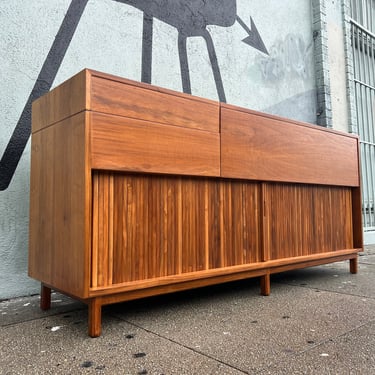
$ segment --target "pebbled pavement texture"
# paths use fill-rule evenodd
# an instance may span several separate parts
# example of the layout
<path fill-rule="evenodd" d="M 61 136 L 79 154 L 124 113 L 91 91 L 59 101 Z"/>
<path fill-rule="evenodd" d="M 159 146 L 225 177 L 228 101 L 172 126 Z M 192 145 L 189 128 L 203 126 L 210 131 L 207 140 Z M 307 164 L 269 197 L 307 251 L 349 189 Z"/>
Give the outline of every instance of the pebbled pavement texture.
<path fill-rule="evenodd" d="M 355 275 L 349 274 L 349 261 L 278 274 L 271 277 L 271 295 L 267 297 L 260 296 L 259 279 L 252 279 L 103 307 L 102 337 L 94 339 L 87 336 L 87 306 L 55 292 L 52 297 L 52 308 L 46 312 L 39 310 L 39 296 L 30 296 L 0 302 L 0 374 L 183 374 L 365 374 L 375 374 L 375 246 L 367 246 L 359 259 L 359 272 Z"/>

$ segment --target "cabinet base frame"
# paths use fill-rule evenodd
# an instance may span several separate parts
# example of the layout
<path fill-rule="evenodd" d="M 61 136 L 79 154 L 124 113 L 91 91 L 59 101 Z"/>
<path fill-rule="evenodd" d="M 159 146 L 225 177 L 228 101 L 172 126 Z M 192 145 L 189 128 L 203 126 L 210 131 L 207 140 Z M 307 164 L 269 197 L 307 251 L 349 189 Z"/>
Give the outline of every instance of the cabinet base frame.
<path fill-rule="evenodd" d="M 110 294 L 105 294 L 83 299 L 60 290 L 56 290 L 88 305 L 88 335 L 94 338 L 101 336 L 101 312 L 102 306 L 117 303 L 148 297 L 212 285 L 227 282 L 249 278 L 260 277 L 260 294 L 264 296 L 270 295 L 271 279 L 271 274 L 336 262 L 345 260 L 349 260 L 350 264 L 349 267 L 350 273 L 355 274 L 358 272 L 358 253 L 361 249 L 353 249 L 350 254 L 347 250 L 337 251 L 337 255 L 319 259 L 304 260 L 298 263 L 290 264 L 283 264 L 240 272 L 233 274 L 222 275 L 213 277 L 190 280 L 181 282 L 162 285 L 157 285 L 149 288 L 137 289 Z M 42 283 L 40 305 L 41 309 L 46 310 L 51 307 L 51 293 L 52 287 Z"/>

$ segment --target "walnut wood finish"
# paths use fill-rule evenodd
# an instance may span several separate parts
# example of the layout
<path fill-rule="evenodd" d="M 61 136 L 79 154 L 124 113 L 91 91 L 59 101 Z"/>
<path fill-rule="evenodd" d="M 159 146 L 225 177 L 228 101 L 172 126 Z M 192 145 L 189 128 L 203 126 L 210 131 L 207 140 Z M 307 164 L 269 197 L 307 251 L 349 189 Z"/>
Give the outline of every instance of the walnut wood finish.
<path fill-rule="evenodd" d="M 220 176 L 220 142 L 219 133 L 215 133 L 174 126 L 164 125 L 157 123 L 104 114 L 95 112 L 90 112 L 92 169 L 116 170 L 176 174 L 211 176 Z"/>
<path fill-rule="evenodd" d="M 220 104 L 216 102 L 146 84 L 91 70 L 85 69 L 60 85 L 54 90 L 40 98 L 33 103 L 33 111 L 32 124 L 33 131 L 37 131 L 45 127 L 58 122 L 72 115 L 86 110 L 136 119 L 167 125 L 177 126 L 219 133 L 219 118 Z"/>
<path fill-rule="evenodd" d="M 90 82 L 91 86 L 90 99 L 90 110 L 97 112 L 116 115 L 135 119 L 139 119 L 150 122 L 218 133 L 219 131 L 219 103 L 201 98 L 198 98 L 153 86 L 119 78 L 92 71 L 90 71 Z"/>
<path fill-rule="evenodd" d="M 265 186 L 265 213 L 267 225 L 264 237 L 265 247 L 269 249 L 270 259 L 277 259 L 302 256 L 344 249 L 353 248 L 352 217 L 352 209 L 351 188 L 313 185 L 303 185 L 270 183 Z"/>
<path fill-rule="evenodd" d="M 357 273 L 357 255 L 362 246 L 361 205 L 359 179 L 358 138 L 352 136 L 179 93 L 89 70 L 85 70 L 33 103 L 31 165 L 29 263 L 29 274 L 42 282 L 41 308 L 49 309 L 51 288 L 57 290 L 89 304 L 89 334 L 93 337 L 101 335 L 101 307 L 107 304 L 251 277 L 261 277 L 261 294 L 270 294 L 270 274 L 278 272 L 344 260 L 350 260 L 350 272 Z"/>
<path fill-rule="evenodd" d="M 116 174 L 96 171 L 93 176 L 93 238 L 92 279 L 91 284 L 93 289 L 137 281 L 155 279 L 171 275 L 177 275 L 233 266 L 260 262 L 259 246 L 258 201 L 258 183 L 182 177 Z"/>
<path fill-rule="evenodd" d="M 222 104 L 221 117 L 221 157 L 222 177 L 240 178 L 265 181 L 276 181 L 359 187 L 358 156 L 358 142 L 357 138 L 347 134 L 329 131 L 318 126 L 313 126 L 258 113 Z"/>
<path fill-rule="evenodd" d="M 30 193 L 29 256 L 29 275 L 48 284 L 69 292 L 80 297 L 87 297 L 88 291 L 89 259 L 90 255 L 87 250 L 90 246 L 91 241 L 90 236 L 90 204 L 89 184 L 90 178 L 87 166 L 87 156 L 85 143 L 86 135 L 85 123 L 87 114 L 82 112 L 32 135 L 32 151 Z"/>
<path fill-rule="evenodd" d="M 89 85 L 91 75 L 84 71 L 64 82 L 56 89 L 41 97 L 37 100 L 33 102 L 32 109 L 32 132 L 34 133 L 51 125 L 68 118 L 89 108 L 89 95 L 87 95 L 87 88 Z"/>

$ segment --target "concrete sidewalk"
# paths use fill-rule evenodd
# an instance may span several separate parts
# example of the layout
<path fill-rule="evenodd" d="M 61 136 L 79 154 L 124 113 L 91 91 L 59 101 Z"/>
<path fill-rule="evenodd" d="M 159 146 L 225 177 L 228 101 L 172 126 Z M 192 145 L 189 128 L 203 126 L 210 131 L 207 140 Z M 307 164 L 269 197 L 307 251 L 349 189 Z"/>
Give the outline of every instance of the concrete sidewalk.
<path fill-rule="evenodd" d="M 53 294 L 53 308 L 47 312 L 40 311 L 38 295 L 0 302 L 0 374 L 229 374 L 375 374 L 375 246 L 371 246 L 360 256 L 359 272 L 356 276 L 349 273 L 349 261 L 275 275 L 271 279 L 271 296 L 265 297 L 259 296 L 259 279 L 252 279 L 208 288 L 103 307 L 103 335 L 95 340 L 87 336 L 87 307 L 59 294 Z"/>

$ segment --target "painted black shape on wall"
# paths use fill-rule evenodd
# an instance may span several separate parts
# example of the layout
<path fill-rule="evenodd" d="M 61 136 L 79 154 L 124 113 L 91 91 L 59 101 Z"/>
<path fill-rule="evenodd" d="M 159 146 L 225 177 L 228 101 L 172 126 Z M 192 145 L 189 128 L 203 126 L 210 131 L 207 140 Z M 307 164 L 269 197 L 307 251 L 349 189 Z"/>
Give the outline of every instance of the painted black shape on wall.
<path fill-rule="evenodd" d="M 136 7 L 148 15 L 156 18 L 176 28 L 179 33 L 188 36 L 200 36 L 202 31 L 206 29 L 207 25 L 214 25 L 226 27 L 232 26 L 236 19 L 236 0 L 114 0 L 116 1 Z"/>
<path fill-rule="evenodd" d="M 235 23 L 237 14 L 236 4 L 236 0 L 124 0 L 114 0 L 118 2 L 133 6 L 144 12 L 143 23 L 142 68 L 142 82 L 151 83 L 152 57 L 153 23 L 154 17 L 176 28 L 178 32 L 178 48 L 183 92 L 191 94 L 191 87 L 186 43 L 188 37 L 195 36 L 200 36 L 205 40 L 210 61 L 218 95 L 220 101 L 226 102 L 224 88 L 213 42 L 211 36 L 207 30 L 207 25 L 213 25 L 225 27 L 230 27 Z"/>

